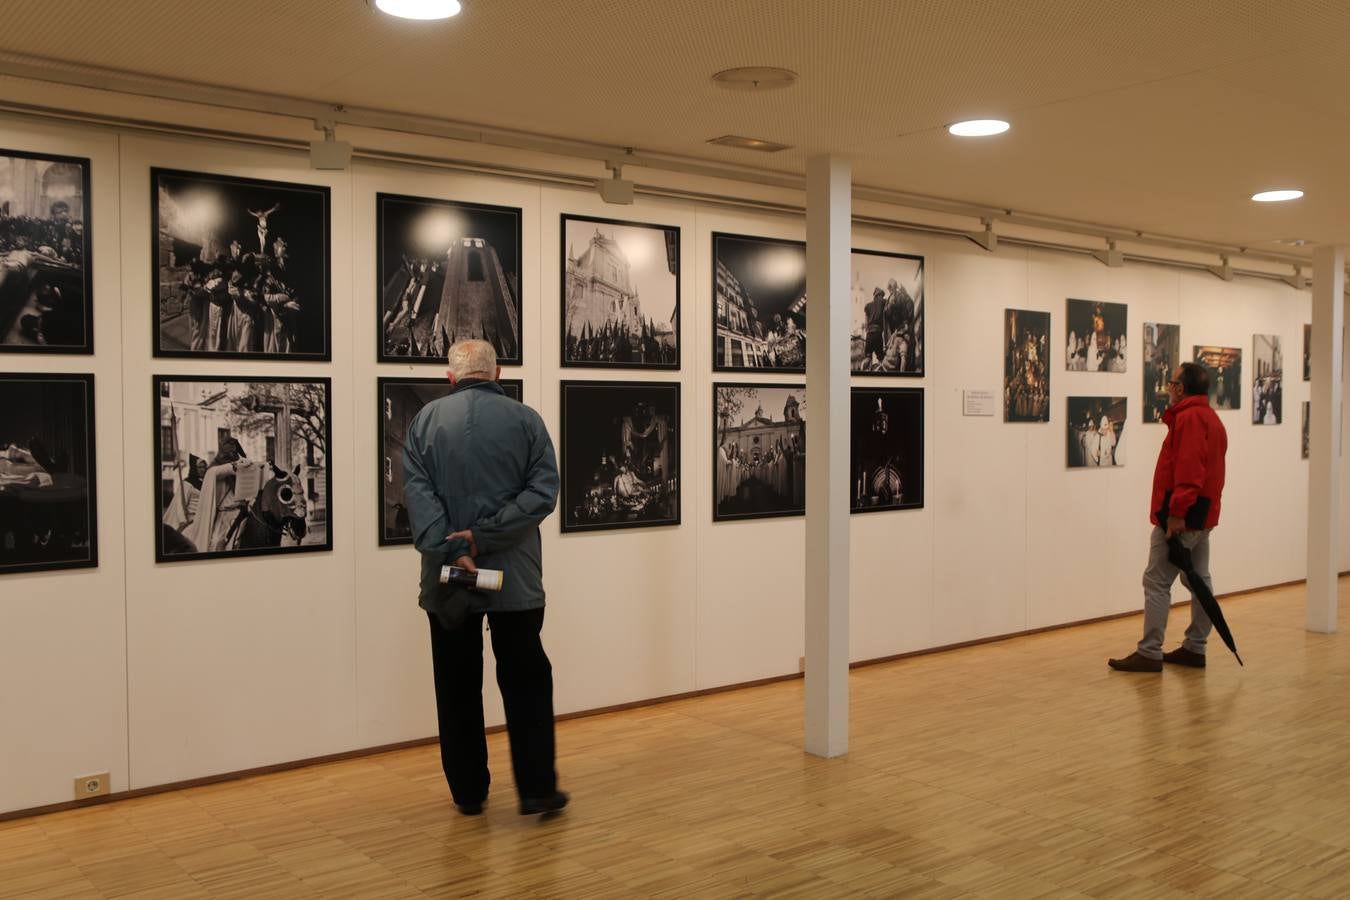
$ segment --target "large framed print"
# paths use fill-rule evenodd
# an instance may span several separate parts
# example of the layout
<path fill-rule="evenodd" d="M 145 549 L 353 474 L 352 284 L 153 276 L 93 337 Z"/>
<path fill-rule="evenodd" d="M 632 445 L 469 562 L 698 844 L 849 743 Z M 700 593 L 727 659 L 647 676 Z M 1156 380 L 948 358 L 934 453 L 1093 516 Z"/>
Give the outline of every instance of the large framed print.
<path fill-rule="evenodd" d="M 0 576 L 11 573 L 94 567 L 98 564 L 97 537 L 94 375 L 84 374 L 0 373 L 0 490 Z"/>
<path fill-rule="evenodd" d="M 851 389 L 851 438 L 850 442 L 851 478 L 850 513 L 860 513 L 921 508 L 924 504 L 924 392 L 918 388 L 855 388 Z"/>
<path fill-rule="evenodd" d="M 0 352 L 19 353 L 93 354 L 93 338 L 90 159 L 0 149 Z"/>
<path fill-rule="evenodd" d="M 1050 394 L 1049 345 L 1050 314 L 1046 312 L 1012 309 L 1005 309 L 1004 348 L 1005 363 L 1003 408 L 1005 422 L 1048 422 L 1050 418 L 1049 402 Z"/>
<path fill-rule="evenodd" d="M 1069 298 L 1066 304 L 1067 336 L 1065 369 L 1069 371 L 1125 372 L 1128 357 L 1126 336 L 1128 316 L 1126 304 Z"/>
<path fill-rule="evenodd" d="M 1163 415 L 1170 403 L 1168 385 L 1180 363 L 1180 325 L 1145 322 L 1143 329 L 1143 386 L 1144 408 L 1143 419 L 1144 423 L 1161 423 Z"/>
<path fill-rule="evenodd" d="M 924 375 L 924 258 L 920 256 L 855 249 L 851 253 L 852 311 L 851 340 L 851 369 L 854 375 L 896 375 L 920 377 Z"/>
<path fill-rule="evenodd" d="M 483 339 L 493 344 L 501 365 L 519 365 L 522 361 L 522 209 L 380 193 L 376 196 L 379 362 L 444 361 L 450 345 L 461 339 Z"/>
<path fill-rule="evenodd" d="M 1281 339 L 1279 335 L 1255 334 L 1253 338 L 1252 420 L 1255 425 L 1279 425 L 1282 421 L 1283 381 Z"/>
<path fill-rule="evenodd" d="M 331 361 L 330 192 L 327 187 L 152 168 L 152 266 L 155 274 L 153 355 L 157 357 Z"/>
<path fill-rule="evenodd" d="M 561 276 L 562 317 L 561 364 L 565 367 L 676 370 L 680 369 L 680 232 L 679 227 L 561 214 L 562 271 Z"/>
<path fill-rule="evenodd" d="M 331 385 L 329 378 L 304 378 L 155 375 L 152 382 L 155 411 L 155 458 L 156 562 L 162 562 L 332 550 Z"/>
<path fill-rule="evenodd" d="M 378 541 L 381 546 L 413 543 L 409 514 L 404 501 L 403 453 L 409 426 L 416 415 L 425 405 L 448 395 L 453 388 L 446 378 L 416 378 L 383 377 L 376 379 L 379 407 L 378 433 L 381 441 L 378 493 L 380 510 Z M 498 382 L 508 397 L 520 402 L 523 394 L 523 381 L 502 379 Z"/>
<path fill-rule="evenodd" d="M 1225 347 L 1206 345 L 1196 345 L 1193 349 L 1193 361 L 1205 367 L 1210 377 L 1210 386 L 1209 395 L 1211 406 L 1217 410 L 1236 410 L 1241 408 L 1242 354 L 1241 348 Z"/>
<path fill-rule="evenodd" d="M 673 382 L 562 381 L 561 386 L 561 462 L 563 533 L 628 528 L 679 525 L 681 517 L 680 384 Z"/>
<path fill-rule="evenodd" d="M 712 238 L 714 316 L 712 324 L 714 372 L 761 371 L 804 374 L 806 355 L 806 248 L 803 242 L 714 232 Z"/>
<path fill-rule="evenodd" d="M 1080 468 L 1120 467 L 1124 465 L 1124 431 L 1127 419 L 1127 397 L 1068 397 L 1066 425 L 1067 433 L 1067 468 Z"/>
<path fill-rule="evenodd" d="M 713 384 L 713 467 L 714 521 L 805 515 L 806 394 L 804 384 L 717 383 Z"/>

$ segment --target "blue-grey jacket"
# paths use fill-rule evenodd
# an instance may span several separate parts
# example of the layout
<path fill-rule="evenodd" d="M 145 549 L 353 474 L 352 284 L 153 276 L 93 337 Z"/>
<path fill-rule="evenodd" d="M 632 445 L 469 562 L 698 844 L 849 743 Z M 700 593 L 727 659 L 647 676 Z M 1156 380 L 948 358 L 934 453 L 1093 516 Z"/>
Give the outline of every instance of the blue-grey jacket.
<path fill-rule="evenodd" d="M 515 611 L 539 608 L 545 604 L 539 524 L 555 509 L 559 480 L 553 445 L 539 413 L 507 396 L 496 382 L 470 379 L 461 382 L 450 394 L 426 405 L 410 423 L 404 450 L 405 500 L 410 516 L 415 544 L 421 555 L 419 605 L 432 613 L 450 614 L 439 588 L 439 568 L 469 551 L 465 540 L 445 541 L 448 533 L 471 530 L 478 548 L 477 566 L 504 571 L 503 589 L 498 593 L 462 591 L 453 600 L 475 610 Z"/>

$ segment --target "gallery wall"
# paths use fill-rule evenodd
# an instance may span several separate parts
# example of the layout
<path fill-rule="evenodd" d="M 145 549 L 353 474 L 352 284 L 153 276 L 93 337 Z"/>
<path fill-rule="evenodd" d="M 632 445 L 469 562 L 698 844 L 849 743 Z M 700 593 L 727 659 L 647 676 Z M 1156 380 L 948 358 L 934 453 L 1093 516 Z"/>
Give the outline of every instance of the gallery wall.
<path fill-rule="evenodd" d="M 376 378 L 438 375 L 436 364 L 376 364 L 375 193 L 388 192 L 519 207 L 523 211 L 523 366 L 507 369 L 558 440 L 560 379 L 681 382 L 682 522 L 679 526 L 563 535 L 556 514 L 543 525 L 547 612 L 545 642 L 554 663 L 557 711 L 568 713 L 794 673 L 803 650 L 804 519 L 712 522 L 712 385 L 719 381 L 793 382 L 794 376 L 712 373 L 712 233 L 724 232 L 804 240 L 801 219 L 643 196 L 631 207 L 606 206 L 593 192 L 365 160 L 344 172 L 315 172 L 302 153 L 43 122 L 0 118 L 0 147 L 86 156 L 92 160 L 96 343 L 93 357 L 3 357 L 3 371 L 94 372 L 98 382 L 99 568 L 3 577 L 0 586 L 0 812 L 69 800 L 73 776 L 107 770 L 120 791 L 430 736 L 436 730 L 425 619 L 415 600 L 416 551 L 378 545 Z M 924 508 L 853 517 L 851 658 L 865 660 L 1137 609 L 1148 536 L 1147 501 L 1162 426 L 1141 424 L 1143 322 L 1180 323 L 1183 359 L 1198 342 L 1251 348 L 1255 332 L 1282 336 L 1285 363 L 1284 425 L 1250 425 L 1250 366 L 1244 366 L 1244 408 L 1221 414 L 1230 436 L 1229 483 L 1212 564 L 1219 593 L 1303 578 L 1307 469 L 1300 455 L 1299 409 L 1309 390 L 1298 373 L 1310 295 L 1267 280 L 1221 281 L 1205 273 L 1134 264 L 1111 270 L 1086 257 L 1006 247 L 992 254 L 967 241 L 859 226 L 853 246 L 925 256 L 926 377 L 856 379 L 857 385 L 923 387 L 926 397 L 926 502 Z M 327 363 L 153 359 L 150 167 L 167 167 L 327 186 L 332 191 L 332 361 Z M 257 558 L 155 563 L 154 374 L 325 377 L 332 378 L 332 552 Z M 679 226 L 682 369 L 677 373 L 564 369 L 559 366 L 561 219 L 563 212 Z M 1002 390 L 1004 308 L 1050 311 L 1052 406 L 1048 425 L 962 415 L 962 390 Z M 1064 372 L 1065 301 L 1069 296 L 1127 303 L 1132 352 L 1125 374 Z M 1068 470 L 1065 465 L 1065 397 L 1108 394 L 1130 399 L 1123 468 Z M 489 723 L 502 721 L 488 659 Z M 1084 660 L 1084 678 L 1105 671 L 1104 660 Z"/>

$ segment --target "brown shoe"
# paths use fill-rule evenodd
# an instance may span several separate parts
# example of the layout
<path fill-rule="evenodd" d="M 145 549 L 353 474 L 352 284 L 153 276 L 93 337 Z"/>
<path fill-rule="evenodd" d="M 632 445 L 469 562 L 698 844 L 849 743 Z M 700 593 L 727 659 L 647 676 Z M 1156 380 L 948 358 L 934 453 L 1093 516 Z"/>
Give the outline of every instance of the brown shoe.
<path fill-rule="evenodd" d="M 1163 654 L 1163 661 L 1167 663 L 1196 668 L 1206 668 L 1206 656 L 1189 650 L 1182 645 L 1174 650 Z"/>
<path fill-rule="evenodd" d="M 1126 672 L 1161 672 L 1163 668 L 1163 663 L 1161 659 L 1150 659 L 1135 652 L 1122 659 L 1108 659 L 1108 665 L 1113 669 Z"/>

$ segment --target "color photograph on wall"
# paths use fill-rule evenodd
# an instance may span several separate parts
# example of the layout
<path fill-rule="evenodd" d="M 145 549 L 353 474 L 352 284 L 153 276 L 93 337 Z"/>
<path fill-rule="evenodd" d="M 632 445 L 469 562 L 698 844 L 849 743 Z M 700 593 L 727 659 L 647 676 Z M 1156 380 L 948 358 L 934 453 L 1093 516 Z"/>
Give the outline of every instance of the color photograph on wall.
<path fill-rule="evenodd" d="M 673 382 L 620 382 L 562 381 L 561 386 L 561 464 L 563 533 L 679 524 L 681 512 L 680 421 L 680 384 Z"/>
<path fill-rule="evenodd" d="M 924 376 L 924 257 L 864 250 L 853 250 L 851 256 L 852 305 L 851 342 L 851 369 L 854 374 Z"/>
<path fill-rule="evenodd" d="M 0 352 L 79 354 L 93 353 L 90 159 L 83 158 L 0 150 Z"/>
<path fill-rule="evenodd" d="M 446 378 L 379 378 L 376 383 L 379 402 L 379 432 L 381 440 L 380 466 L 378 485 L 380 516 L 378 539 L 380 545 L 411 544 L 413 540 L 410 518 L 404 499 L 403 453 L 409 426 L 416 415 L 424 406 L 448 395 L 452 388 Z M 502 379 L 498 382 L 505 394 L 518 402 L 522 401 L 523 381 Z"/>
<path fill-rule="evenodd" d="M 1175 324 L 1153 323 L 1145 322 L 1143 330 L 1143 404 L 1144 410 L 1143 419 L 1144 423 L 1160 423 L 1165 412 L 1170 403 L 1168 384 L 1180 363 L 1180 326 Z"/>
<path fill-rule="evenodd" d="M 1005 359 L 1003 414 L 1005 422 L 1048 422 L 1050 418 L 1049 402 L 1050 394 L 1049 349 L 1050 314 L 1046 312 L 1012 309 L 1005 309 L 1004 349 Z"/>
<path fill-rule="evenodd" d="M 771 371 L 783 373 L 805 373 L 806 357 L 806 248 L 803 242 L 713 232 L 712 239 L 714 318 L 713 325 L 714 371 Z"/>
<path fill-rule="evenodd" d="M 1127 306 L 1123 304 L 1070 298 L 1066 301 L 1067 331 L 1066 356 L 1066 371 L 1126 372 L 1127 350 Z"/>
<path fill-rule="evenodd" d="M 97 534 L 94 397 L 94 376 L 84 374 L 0 373 L 0 502 L 0 574 L 97 566 Z"/>
<path fill-rule="evenodd" d="M 1304 460 L 1309 459 L 1310 441 L 1310 401 L 1302 401 L 1302 411 L 1301 442 L 1302 449 L 1301 454 Z"/>
<path fill-rule="evenodd" d="M 850 444 L 851 486 L 850 512 L 859 513 L 922 508 L 924 504 L 924 394 L 920 388 L 855 388 L 851 389 L 851 433 Z"/>
<path fill-rule="evenodd" d="M 1086 468 L 1119 467 L 1124 465 L 1123 434 L 1127 419 L 1127 401 L 1125 397 L 1067 397 L 1067 468 Z"/>
<path fill-rule="evenodd" d="M 1305 324 L 1303 327 L 1303 381 L 1310 381 L 1311 373 L 1311 350 L 1310 346 L 1311 330 L 1311 324 Z"/>
<path fill-rule="evenodd" d="M 156 273 L 153 354 L 157 357 L 330 361 L 330 190 L 326 187 L 158 169 L 151 169 L 153 254 Z"/>
<path fill-rule="evenodd" d="M 156 375 L 153 380 L 156 409 L 156 562 L 331 550 L 331 406 L 329 378 L 300 379 Z"/>
<path fill-rule="evenodd" d="M 1253 335 L 1252 420 L 1255 425 L 1276 425 L 1282 423 L 1282 349 L 1279 335 Z"/>
<path fill-rule="evenodd" d="M 492 343 L 502 365 L 521 364 L 522 210 L 517 208 L 378 193 L 376 197 L 377 262 L 379 309 L 378 362 L 443 361 L 451 344 L 462 339 L 481 339 Z"/>
<path fill-rule="evenodd" d="M 714 450 L 713 467 L 714 521 L 803 515 L 805 511 L 806 396 L 804 384 L 717 383 L 713 387 L 713 420 Z"/>
<path fill-rule="evenodd" d="M 1210 378 L 1210 388 L 1209 395 L 1211 406 L 1217 410 L 1235 410 L 1241 408 L 1241 382 L 1242 352 L 1240 348 L 1223 347 L 1206 345 L 1196 345 L 1193 349 L 1193 361 L 1206 367 Z"/>
<path fill-rule="evenodd" d="M 561 221 L 563 265 L 561 287 L 563 324 L 561 358 L 564 367 L 677 370 L 680 366 L 680 230 L 676 227 L 562 214 Z"/>

